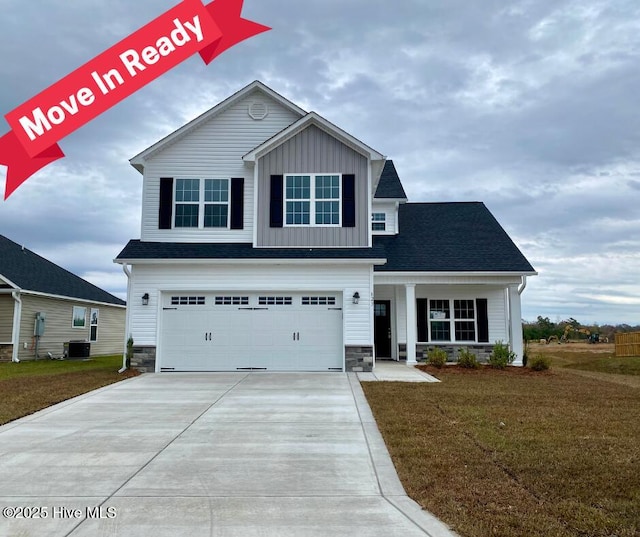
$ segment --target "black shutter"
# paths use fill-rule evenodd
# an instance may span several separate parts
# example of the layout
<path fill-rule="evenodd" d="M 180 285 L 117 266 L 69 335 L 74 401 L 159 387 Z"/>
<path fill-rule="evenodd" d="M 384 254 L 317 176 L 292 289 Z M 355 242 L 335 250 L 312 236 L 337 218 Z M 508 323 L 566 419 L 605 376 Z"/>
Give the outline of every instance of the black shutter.
<path fill-rule="evenodd" d="M 342 177 L 342 227 L 355 227 L 356 220 L 355 209 L 355 174 L 344 174 Z"/>
<path fill-rule="evenodd" d="M 428 342 L 428 299 L 417 299 L 417 336 L 419 342 Z"/>
<path fill-rule="evenodd" d="M 488 316 L 487 299 L 476 299 L 477 316 L 478 334 L 478 342 L 489 342 L 489 333 Z"/>
<path fill-rule="evenodd" d="M 231 178 L 230 201 L 230 229 L 243 229 L 244 211 L 244 178 Z"/>
<path fill-rule="evenodd" d="M 283 227 L 283 175 L 271 175 L 270 190 L 270 227 L 278 228 Z"/>
<path fill-rule="evenodd" d="M 159 229 L 172 229 L 173 197 L 173 178 L 160 178 L 159 205 L 159 214 L 158 219 L 159 225 Z"/>

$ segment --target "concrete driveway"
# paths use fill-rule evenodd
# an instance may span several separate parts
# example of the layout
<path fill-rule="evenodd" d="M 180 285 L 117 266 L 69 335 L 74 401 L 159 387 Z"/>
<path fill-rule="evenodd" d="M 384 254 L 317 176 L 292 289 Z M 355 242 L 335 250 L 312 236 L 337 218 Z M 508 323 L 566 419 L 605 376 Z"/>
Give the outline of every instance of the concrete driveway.
<path fill-rule="evenodd" d="M 0 427 L 0 535 L 7 536 L 190 536 L 250 537 L 255 536 L 301 537 L 308 536 L 445 536 L 454 534 L 405 495 L 354 374 L 207 373 L 145 375 L 98 390 Z"/>

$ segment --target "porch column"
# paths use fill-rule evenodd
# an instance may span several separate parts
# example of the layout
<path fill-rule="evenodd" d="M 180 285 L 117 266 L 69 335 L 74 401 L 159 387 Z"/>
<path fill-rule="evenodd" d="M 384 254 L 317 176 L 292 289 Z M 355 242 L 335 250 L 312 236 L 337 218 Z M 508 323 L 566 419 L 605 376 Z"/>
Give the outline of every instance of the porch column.
<path fill-rule="evenodd" d="M 406 329 L 406 361 L 407 365 L 416 364 L 417 323 L 416 308 L 415 284 L 405 284 L 406 302 L 406 320 L 407 324 Z"/>
<path fill-rule="evenodd" d="M 521 301 L 517 285 L 511 285 L 509 288 L 509 326 L 510 330 L 511 349 L 516 355 L 513 365 L 523 366 L 523 341 L 522 332 L 521 309 Z"/>

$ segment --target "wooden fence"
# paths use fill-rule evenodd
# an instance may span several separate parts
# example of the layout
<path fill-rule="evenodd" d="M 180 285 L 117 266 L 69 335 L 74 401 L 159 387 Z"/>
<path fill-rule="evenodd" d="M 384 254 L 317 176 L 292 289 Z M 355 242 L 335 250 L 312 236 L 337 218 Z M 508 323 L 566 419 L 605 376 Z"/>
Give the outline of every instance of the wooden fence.
<path fill-rule="evenodd" d="M 615 353 L 617 357 L 625 357 L 640 356 L 640 332 L 631 332 L 627 333 L 619 333 L 615 334 Z"/>

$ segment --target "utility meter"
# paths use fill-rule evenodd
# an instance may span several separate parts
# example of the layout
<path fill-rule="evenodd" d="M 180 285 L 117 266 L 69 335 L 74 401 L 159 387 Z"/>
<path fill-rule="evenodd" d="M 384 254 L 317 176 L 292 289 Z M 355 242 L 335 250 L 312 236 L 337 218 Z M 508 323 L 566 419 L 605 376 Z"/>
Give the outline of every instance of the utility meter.
<path fill-rule="evenodd" d="M 45 330 L 45 326 L 46 314 L 43 312 L 36 313 L 34 336 L 43 337 Z"/>

